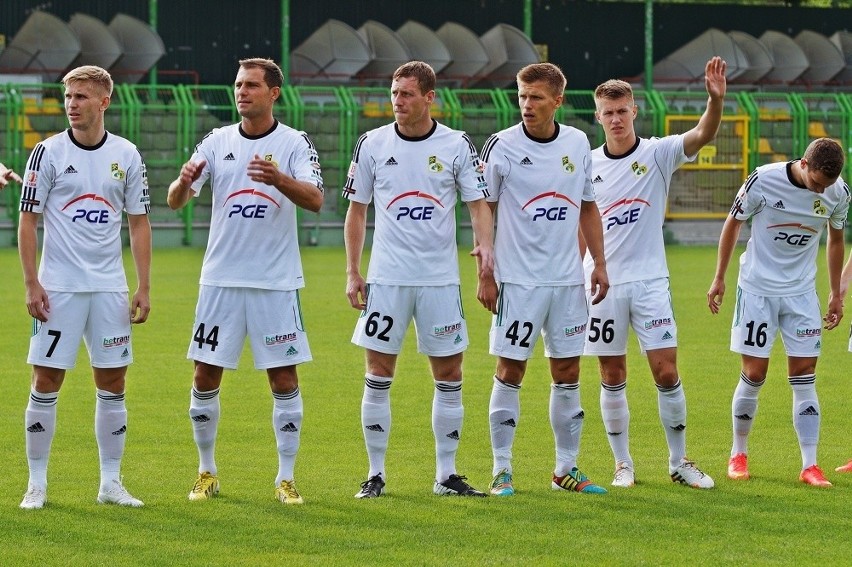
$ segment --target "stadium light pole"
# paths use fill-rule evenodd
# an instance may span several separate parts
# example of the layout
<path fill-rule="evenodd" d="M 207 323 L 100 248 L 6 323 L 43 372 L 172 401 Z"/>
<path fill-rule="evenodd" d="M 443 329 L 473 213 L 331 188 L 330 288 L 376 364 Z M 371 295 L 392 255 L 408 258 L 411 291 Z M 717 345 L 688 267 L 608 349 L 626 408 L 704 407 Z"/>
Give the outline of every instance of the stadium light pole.
<path fill-rule="evenodd" d="M 653 89 L 653 0 L 645 0 L 645 59 L 644 63 L 645 71 L 645 89 L 649 91 Z"/>

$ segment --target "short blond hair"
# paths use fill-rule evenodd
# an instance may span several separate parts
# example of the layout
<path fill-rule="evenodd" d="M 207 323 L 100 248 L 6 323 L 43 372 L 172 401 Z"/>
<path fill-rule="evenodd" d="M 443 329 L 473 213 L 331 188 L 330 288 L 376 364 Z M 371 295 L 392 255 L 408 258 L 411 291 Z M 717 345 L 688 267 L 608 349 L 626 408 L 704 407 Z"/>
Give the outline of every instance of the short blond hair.
<path fill-rule="evenodd" d="M 516 81 L 520 87 L 521 82 L 527 84 L 538 82 L 542 82 L 546 84 L 551 93 L 557 96 L 563 95 L 567 82 L 564 74 L 558 66 L 554 64 L 546 62 L 531 64 L 524 67 L 516 74 Z"/>
<path fill-rule="evenodd" d="M 84 65 L 71 70 L 61 80 L 62 85 L 67 87 L 69 83 L 78 82 L 90 82 L 95 84 L 106 96 L 111 97 L 113 89 L 113 81 L 111 75 L 104 69 L 100 67 L 92 65 Z"/>

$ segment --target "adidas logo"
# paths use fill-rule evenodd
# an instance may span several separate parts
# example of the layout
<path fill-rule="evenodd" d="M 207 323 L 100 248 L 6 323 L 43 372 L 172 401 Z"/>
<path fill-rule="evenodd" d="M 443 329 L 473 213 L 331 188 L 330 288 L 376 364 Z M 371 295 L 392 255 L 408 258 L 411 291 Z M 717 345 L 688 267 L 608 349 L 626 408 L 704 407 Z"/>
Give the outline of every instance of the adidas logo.
<path fill-rule="evenodd" d="M 742 414 L 740 415 L 736 415 L 735 418 L 739 420 L 750 421 L 753 419 L 751 415 L 746 414 Z"/>
<path fill-rule="evenodd" d="M 235 159 L 233 153 L 229 153 L 224 157 L 224 161 L 234 161 Z"/>
<path fill-rule="evenodd" d="M 455 430 L 450 433 L 446 435 L 446 437 L 455 440 L 459 440 L 460 438 L 458 430 Z"/>
<path fill-rule="evenodd" d="M 65 169 L 64 173 L 67 174 L 74 174 L 78 173 L 77 170 L 72 166 L 74 165 L 70 165 Z"/>
<path fill-rule="evenodd" d="M 598 183 L 600 183 L 604 181 L 600 175 L 597 175 L 592 181 L 593 184 Z"/>
<path fill-rule="evenodd" d="M 124 425 L 119 429 L 117 430 L 112 432 L 111 435 L 115 436 L 119 436 L 125 434 L 127 430 L 126 425 Z"/>
<path fill-rule="evenodd" d="M 207 415 L 203 414 L 199 415 L 190 417 L 194 421 L 198 423 L 205 423 L 210 421 L 210 419 Z"/>
<path fill-rule="evenodd" d="M 298 431 L 298 428 L 291 422 L 290 422 L 280 428 L 280 431 L 294 433 Z"/>
<path fill-rule="evenodd" d="M 533 165 L 533 163 L 528 157 L 524 157 L 520 162 L 520 165 Z"/>
<path fill-rule="evenodd" d="M 390 157 L 385 163 L 386 166 L 391 166 L 398 165 L 398 162 L 393 158 L 395 157 Z"/>
<path fill-rule="evenodd" d="M 34 433 L 38 433 L 45 432 L 45 429 L 40 422 L 36 422 L 36 423 L 28 427 L 27 428 L 27 432 Z"/>
<path fill-rule="evenodd" d="M 821 347 L 821 341 L 818 340 L 815 345 L 815 349 L 816 348 L 820 349 Z"/>
<path fill-rule="evenodd" d="M 580 420 L 584 419 L 584 411 L 581 410 L 581 411 L 572 417 L 572 419 L 576 420 Z"/>
<path fill-rule="evenodd" d="M 780 200 L 774 204 L 773 207 L 774 208 L 783 210 L 786 208 L 785 207 L 782 200 Z"/>
<path fill-rule="evenodd" d="M 819 412 L 812 406 L 807 406 L 809 407 L 799 413 L 799 415 L 804 416 L 818 416 Z"/>
<path fill-rule="evenodd" d="M 383 432 L 385 431 L 381 426 L 380 424 L 375 424 L 373 425 L 365 426 L 365 429 L 376 432 Z"/>
<path fill-rule="evenodd" d="M 454 341 L 454 344 L 458 344 L 458 343 L 462 342 L 462 337 L 461 339 L 460 335 L 457 335 Z"/>
<path fill-rule="evenodd" d="M 502 425 L 510 427 L 516 427 L 516 423 L 514 419 L 512 418 L 511 418 L 507 420 L 500 423 Z"/>
<path fill-rule="evenodd" d="M 684 430 L 686 426 L 683 424 L 679 424 L 679 425 L 671 427 L 669 428 L 672 429 L 674 431 L 682 431 Z"/>
<path fill-rule="evenodd" d="M 125 348 L 121 356 L 121 358 L 125 358 L 129 356 L 129 352 L 127 348 Z"/>
<path fill-rule="evenodd" d="M 292 356 L 298 354 L 298 351 L 293 346 L 289 346 L 291 347 L 286 351 L 285 355 L 288 356 Z"/>
<path fill-rule="evenodd" d="M 662 337 L 662 340 L 671 340 L 672 338 L 672 336 L 669 331 L 666 331 Z"/>

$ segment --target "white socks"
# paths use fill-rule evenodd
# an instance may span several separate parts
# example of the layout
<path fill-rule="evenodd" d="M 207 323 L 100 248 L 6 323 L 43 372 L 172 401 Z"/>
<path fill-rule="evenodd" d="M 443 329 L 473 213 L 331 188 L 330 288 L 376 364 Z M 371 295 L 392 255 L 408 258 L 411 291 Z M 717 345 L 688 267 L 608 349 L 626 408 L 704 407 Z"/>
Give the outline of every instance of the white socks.
<path fill-rule="evenodd" d="M 520 413 L 519 391 L 521 386 L 501 382 L 495 374 L 489 405 L 490 434 L 493 454 L 493 476 L 503 469 L 512 470 L 511 464 L 513 443 Z"/>
<path fill-rule="evenodd" d="M 380 474 L 385 479 L 385 461 L 391 425 L 391 413 L 389 391 L 392 381 L 392 377 L 381 377 L 366 373 L 361 409 L 361 421 L 369 462 L 369 468 L 368 479 Z"/>
<path fill-rule="evenodd" d="M 50 451 L 56 424 L 56 406 L 58 398 L 58 392 L 50 393 L 40 393 L 31 388 L 30 398 L 25 413 L 25 429 L 26 451 L 29 468 L 29 484 L 47 489 L 47 470 Z"/>
<path fill-rule="evenodd" d="M 303 414 L 303 402 L 298 386 L 293 392 L 279 394 L 273 393 L 274 402 L 273 407 L 272 422 L 276 440 L 279 463 L 279 468 L 275 483 L 276 487 L 284 480 L 293 480 L 296 455 L 299 448 Z"/>
<path fill-rule="evenodd" d="M 216 475 L 217 471 L 215 460 L 215 445 L 220 414 L 219 388 L 209 391 L 198 391 L 193 387 L 191 393 L 189 416 L 192 422 L 193 437 L 198 449 L 199 457 L 199 473 L 206 472 Z"/>

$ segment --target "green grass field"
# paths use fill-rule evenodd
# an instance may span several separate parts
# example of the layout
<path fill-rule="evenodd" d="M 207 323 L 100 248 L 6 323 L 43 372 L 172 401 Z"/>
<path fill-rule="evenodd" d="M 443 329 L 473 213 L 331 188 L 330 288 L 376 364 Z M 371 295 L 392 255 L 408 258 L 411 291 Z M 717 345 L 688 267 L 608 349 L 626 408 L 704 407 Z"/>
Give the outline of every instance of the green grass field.
<path fill-rule="evenodd" d="M 751 482 L 735 483 L 724 477 L 730 444 L 730 401 L 739 373 L 739 357 L 727 350 L 736 265 L 728 276 L 729 295 L 720 316 L 710 316 L 705 297 L 715 265 L 714 247 L 673 247 L 668 252 L 680 336 L 679 363 L 689 408 L 688 446 L 690 456 L 717 481 L 715 490 L 700 491 L 673 484 L 667 475 L 667 450 L 657 414 L 656 395 L 646 363 L 632 339 L 629 357 L 632 452 L 637 465 L 637 486 L 600 496 L 551 492 L 553 442 L 547 415 L 549 380 L 540 344 L 521 391 L 522 415 L 513 452 L 517 495 L 511 498 L 464 499 L 433 496 L 434 448 L 430 424 L 432 387 L 425 358 L 416 353 L 411 329 L 391 394 L 394 419 L 389 455 L 387 496 L 370 502 L 352 498 L 368 469 L 359 420 L 364 354 L 348 342 L 357 314 L 346 302 L 343 249 L 304 249 L 307 286 L 301 297 L 315 361 L 299 368 L 306 415 L 296 473 L 306 505 L 286 508 L 272 498 L 277 462 L 271 425 L 271 398 L 263 372 L 255 371 L 247 349 L 238 371 L 226 373 L 222 389 L 222 418 L 217 453 L 222 492 L 217 500 L 191 504 L 186 497 L 196 474 L 197 456 L 187 415 L 192 365 L 185 357 L 193 316 L 202 251 L 195 249 L 157 249 L 154 254 L 152 312 L 149 322 L 134 329 L 135 360 L 128 377 L 129 436 L 123 469 L 125 485 L 147 505 L 139 510 L 97 506 L 97 452 L 93 432 L 94 390 L 85 352 L 81 350 L 77 368 L 69 372 L 59 399 L 59 418 L 49 473 L 49 504 L 42 511 L 28 512 L 17 509 L 28 480 L 22 427 L 31 371 L 25 362 L 30 326 L 15 249 L 0 250 L 3 333 L 0 337 L 0 449 L 5 472 L 0 487 L 0 564 L 5 565 L 250 565 L 291 563 L 324 565 L 681 564 L 848 564 L 852 551 L 849 535 L 852 476 L 832 472 L 852 456 L 848 430 L 851 412 L 847 344 L 849 313 L 841 328 L 826 335 L 817 381 L 823 413 L 820 461 L 835 487 L 820 490 L 799 483 L 800 456 L 791 422 L 791 397 L 780 340 L 776 346 L 750 445 Z M 475 301 L 473 262 L 462 250 L 463 290 L 472 341 L 465 360 L 465 425 L 458 459 L 459 471 L 476 487 L 485 489 L 492 473 L 487 411 L 495 360 L 487 352 L 489 316 Z M 583 359 L 582 398 L 586 416 L 579 466 L 594 480 L 609 485 L 613 463 L 600 418 L 596 360 Z"/>

